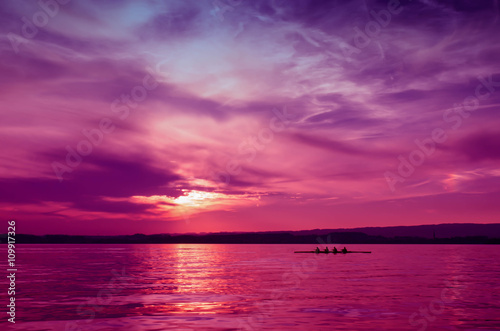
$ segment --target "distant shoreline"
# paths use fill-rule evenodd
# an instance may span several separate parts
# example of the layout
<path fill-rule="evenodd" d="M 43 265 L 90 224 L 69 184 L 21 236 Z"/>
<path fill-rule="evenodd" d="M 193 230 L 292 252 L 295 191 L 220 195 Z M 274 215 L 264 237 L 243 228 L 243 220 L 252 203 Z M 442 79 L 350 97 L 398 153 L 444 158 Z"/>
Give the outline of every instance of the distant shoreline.
<path fill-rule="evenodd" d="M 19 243 L 16 245 L 164 245 L 187 244 L 212 245 L 278 245 L 293 245 L 293 243 L 190 243 L 186 242 L 172 243 L 135 243 L 131 242 L 127 243 L 102 242 L 84 243 L 80 243 L 76 242 L 72 243 L 50 243 L 46 242 L 44 243 Z M 483 246 L 500 245 L 500 239 L 498 239 L 498 242 L 492 243 L 387 243 L 381 244 L 383 243 L 369 244 L 372 245 L 444 245 L 472 245 Z M 336 245 L 355 245 L 348 243 L 334 243 L 330 244 L 326 244 L 331 246 Z M 307 244 L 301 243 L 295 245 L 314 245 L 312 244 Z M 362 243 L 355 243 L 362 245 L 369 245 Z M 7 245 L 7 243 L 0 243 L 1 244 Z M 320 244 L 313 244 L 317 246 Z"/>
<path fill-rule="evenodd" d="M 291 231 L 245 232 L 225 232 L 193 234 L 142 234 L 105 236 L 99 235 L 74 235 L 54 234 L 44 235 L 16 234 L 15 238 L 17 244 L 115 244 L 309 244 L 314 245 L 367 244 L 500 244 L 500 224 L 449 223 L 445 224 L 410 226 L 372 227 L 348 229 L 322 229 Z M 2 234 L 0 238 L 6 238 L 7 234 Z"/>
<path fill-rule="evenodd" d="M 395 237 L 391 238 L 380 236 L 370 236 L 363 233 L 355 232 L 338 232 L 321 236 L 315 235 L 291 236 L 286 234 L 260 235 L 256 234 L 248 235 L 178 235 L 180 236 L 160 235 L 104 236 L 75 236 L 55 235 L 37 236 L 20 234 L 16 236 L 16 243 L 19 244 L 297 244 L 324 245 L 357 244 L 448 244 L 480 244 L 495 245 L 500 244 L 500 238 L 492 238 L 484 236 L 474 236 L 430 239 L 419 237 Z"/>

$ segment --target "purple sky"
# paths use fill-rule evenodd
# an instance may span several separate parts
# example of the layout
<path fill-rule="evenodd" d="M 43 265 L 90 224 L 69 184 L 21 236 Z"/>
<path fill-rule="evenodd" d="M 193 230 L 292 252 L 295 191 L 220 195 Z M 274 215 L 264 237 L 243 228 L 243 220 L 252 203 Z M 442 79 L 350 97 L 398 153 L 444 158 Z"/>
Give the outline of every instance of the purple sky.
<path fill-rule="evenodd" d="M 279 230 L 467 222 L 490 223 L 500 221 L 500 38 L 499 1 L 327 1 L 297 0 L 251 1 L 247 0 L 193 1 L 42 1 L 10 1 L 0 4 L 1 90 L 0 218 L 18 220 L 18 233 L 116 234 L 185 232 Z"/>

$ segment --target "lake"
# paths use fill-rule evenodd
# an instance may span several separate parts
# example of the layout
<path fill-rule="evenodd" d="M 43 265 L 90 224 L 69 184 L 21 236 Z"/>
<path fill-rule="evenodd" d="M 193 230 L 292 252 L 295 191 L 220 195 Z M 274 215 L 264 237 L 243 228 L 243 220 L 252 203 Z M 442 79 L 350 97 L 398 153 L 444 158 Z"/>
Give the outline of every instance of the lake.
<path fill-rule="evenodd" d="M 3 315 L 0 329 L 19 330 L 325 330 L 500 330 L 500 247 L 480 245 L 346 245 L 349 250 L 370 250 L 373 254 L 294 254 L 294 250 L 312 250 L 314 245 L 155 244 L 148 245 L 17 245 L 16 306 L 16 324 L 8 323 Z M 7 291 L 1 290 L 0 301 L 7 304 Z M 5 273 L 7 267 L 2 260 L 1 266 Z M 7 289 L 7 283 L 3 279 L 1 286 Z"/>

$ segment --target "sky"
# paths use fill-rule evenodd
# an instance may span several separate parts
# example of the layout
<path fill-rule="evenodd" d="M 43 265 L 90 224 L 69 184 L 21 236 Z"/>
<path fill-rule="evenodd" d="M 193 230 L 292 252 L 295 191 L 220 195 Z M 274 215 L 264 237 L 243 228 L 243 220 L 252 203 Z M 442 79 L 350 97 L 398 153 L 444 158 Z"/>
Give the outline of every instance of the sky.
<path fill-rule="evenodd" d="M 429 0 L 395 1 L 233 0 L 97 1 L 69 0 L 20 1 L 10 0 L 0 3 L 0 219 L 17 219 L 17 233 L 103 235 L 235 231 L 258 231 L 454 223 L 498 223 L 500 218 L 500 1 L 443 1 Z"/>

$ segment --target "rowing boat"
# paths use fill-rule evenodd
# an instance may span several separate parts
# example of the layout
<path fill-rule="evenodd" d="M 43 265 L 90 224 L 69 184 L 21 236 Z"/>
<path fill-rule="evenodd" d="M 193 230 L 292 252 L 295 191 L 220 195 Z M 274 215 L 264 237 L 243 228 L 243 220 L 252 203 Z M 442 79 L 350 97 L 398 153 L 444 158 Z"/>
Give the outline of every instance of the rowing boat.
<path fill-rule="evenodd" d="M 327 252 L 323 251 L 315 252 L 317 251 L 296 251 L 293 253 L 313 253 L 334 254 L 346 254 L 340 251 L 339 251 L 336 253 L 330 252 L 332 251 Z M 371 251 L 348 251 L 345 253 L 371 253 Z"/>

